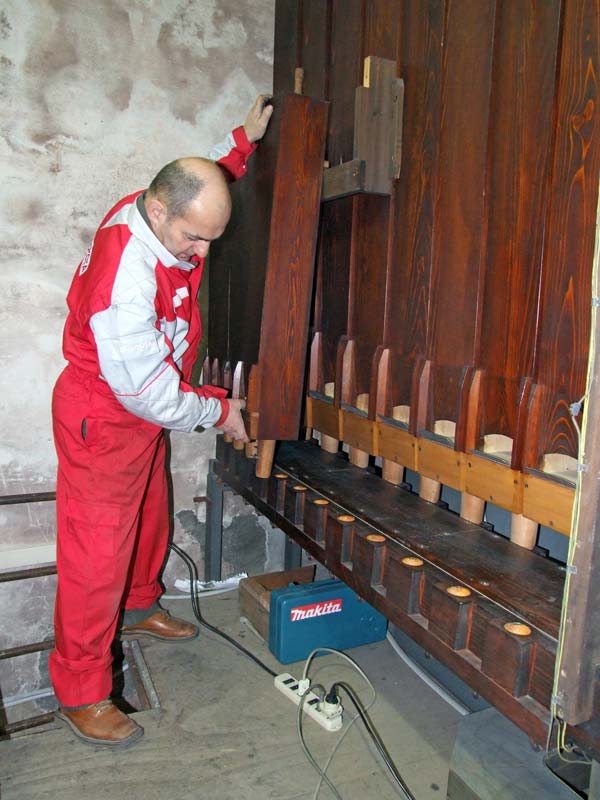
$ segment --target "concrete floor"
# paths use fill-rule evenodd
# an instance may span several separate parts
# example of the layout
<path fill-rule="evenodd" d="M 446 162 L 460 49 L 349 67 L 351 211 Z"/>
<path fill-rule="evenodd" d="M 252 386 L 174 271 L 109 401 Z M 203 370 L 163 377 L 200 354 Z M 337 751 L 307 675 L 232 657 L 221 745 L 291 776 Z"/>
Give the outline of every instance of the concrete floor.
<path fill-rule="evenodd" d="M 62 726 L 24 734 L 0 744 L 0 780 L 2 800 L 98 800 L 105 797 L 114 800 L 182 800 L 204 798 L 219 800 L 311 800 L 319 778 L 304 756 L 296 732 L 296 707 L 273 687 L 271 677 L 218 637 L 204 629 L 199 640 L 174 646 L 150 640 L 139 640 L 161 703 L 161 709 L 138 712 L 133 716 L 145 729 L 144 739 L 127 751 L 109 752 L 83 744 Z M 379 695 L 370 713 L 394 761 L 417 800 L 443 800 L 446 796 L 447 775 L 459 714 L 410 671 L 386 641 L 349 651 L 373 682 Z M 399 796 L 389 775 L 359 723 L 354 724 L 327 772 L 344 800 L 391 799 Z M 280 666 L 252 630 L 240 622 L 237 591 L 202 601 L 203 613 L 207 620 L 241 641 L 276 671 L 300 675 L 304 664 Z M 370 694 L 359 675 L 334 655 L 316 658 L 310 675 L 319 682 L 348 681 L 366 702 Z M 322 764 L 339 734 L 327 732 L 307 718 L 304 727 L 307 743 Z M 194 618 L 188 601 L 168 601 L 164 604 L 181 617 Z M 334 797 L 325 785 L 318 796 L 322 800 Z"/>

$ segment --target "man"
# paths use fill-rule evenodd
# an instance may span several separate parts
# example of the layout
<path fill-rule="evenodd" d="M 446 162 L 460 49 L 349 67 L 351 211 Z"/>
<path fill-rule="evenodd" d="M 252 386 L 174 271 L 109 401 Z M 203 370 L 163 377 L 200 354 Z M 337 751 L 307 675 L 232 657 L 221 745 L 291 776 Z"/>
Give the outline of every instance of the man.
<path fill-rule="evenodd" d="M 201 332 L 197 298 L 203 263 L 212 241 L 222 234 L 230 217 L 231 203 L 225 172 L 232 178 L 243 177 L 247 159 L 266 130 L 273 107 L 260 95 L 241 127 L 210 153 L 219 160 L 183 158 L 162 168 L 147 190 L 123 198 L 105 217 L 84 260 L 79 265 L 67 298 L 69 313 L 64 330 L 63 351 L 68 364 L 55 385 L 52 408 L 54 436 L 58 457 L 57 498 L 57 553 L 58 585 L 55 610 L 56 646 L 49 659 L 50 674 L 60 707 L 55 715 L 86 742 L 111 747 L 129 746 L 143 735 L 143 729 L 111 703 L 112 673 L 111 647 L 123 609 L 121 632 L 171 641 L 186 641 L 197 636 L 197 626 L 171 616 L 156 603 L 160 595 L 159 575 L 166 553 L 169 528 L 164 429 L 189 431 L 214 426 L 235 438 L 247 441 L 241 414 L 243 400 L 225 400 L 225 391 L 216 387 L 191 387 L 189 380 Z"/>

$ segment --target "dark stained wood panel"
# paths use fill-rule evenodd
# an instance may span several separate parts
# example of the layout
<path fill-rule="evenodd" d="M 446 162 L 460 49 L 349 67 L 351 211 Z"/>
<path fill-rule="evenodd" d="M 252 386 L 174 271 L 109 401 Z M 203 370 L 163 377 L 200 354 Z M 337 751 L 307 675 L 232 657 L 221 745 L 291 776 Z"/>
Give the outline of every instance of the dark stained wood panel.
<path fill-rule="evenodd" d="M 246 178 L 232 185 L 233 210 L 232 219 L 225 233 L 212 247 L 211 282 L 219 280 L 220 272 L 229 273 L 227 352 L 221 353 L 209 343 L 210 357 L 230 362 L 235 376 L 243 369 L 244 379 L 238 388 L 234 379 L 234 394 L 248 395 L 248 411 L 258 415 L 257 439 L 296 438 L 299 428 L 321 189 L 327 113 L 327 104 L 296 94 L 283 94 L 274 98 L 274 112 L 267 133 L 249 164 Z"/>
<path fill-rule="evenodd" d="M 353 199 L 350 290 L 349 295 L 347 337 L 356 343 L 356 393 L 368 393 L 370 388 L 373 359 L 375 352 L 383 337 L 383 328 L 387 259 L 387 237 L 389 222 L 389 197 L 374 195 L 356 195 Z M 354 397 L 348 401 L 354 403 Z"/>
<path fill-rule="evenodd" d="M 584 393 L 590 325 L 590 289 L 600 164 L 599 105 L 600 44 L 598 3 L 594 0 L 565 3 L 555 115 L 555 136 L 550 194 L 550 206 L 543 258 L 540 321 L 537 350 L 536 381 L 548 393 L 536 448 L 529 450 L 529 465 L 534 467 L 541 453 L 565 453 L 574 457 L 577 453 L 577 435 L 569 415 L 568 404 L 579 399 Z"/>
<path fill-rule="evenodd" d="M 450 0 L 447 5 L 440 118 L 441 122 L 433 236 L 431 324 L 428 356 L 433 363 L 433 419 L 447 419 L 457 421 L 459 412 L 461 371 L 466 366 L 473 365 L 478 340 L 484 270 L 483 234 L 485 230 L 485 178 L 496 3 L 492 0 Z"/>
<path fill-rule="evenodd" d="M 314 328 L 321 336 L 321 371 L 322 380 L 314 389 L 324 393 L 324 383 L 336 382 L 336 357 L 339 340 L 345 334 L 347 323 L 350 271 L 350 236 L 339 235 L 339 231 L 351 231 L 353 202 L 349 197 L 327 202 L 322 205 L 318 255 L 317 280 L 315 303 Z"/>
<path fill-rule="evenodd" d="M 384 58 L 397 60 L 398 50 L 399 22 L 403 4 L 399 2 L 389 2 L 389 0 L 368 0 L 365 9 L 365 21 L 364 44 L 365 56 L 374 55 Z"/>
<path fill-rule="evenodd" d="M 327 104 L 295 95 L 288 95 L 285 101 L 291 108 L 297 107 L 297 113 L 284 115 L 281 133 L 281 146 L 278 154 L 275 184 L 273 188 L 273 208 L 277 210 L 271 219 L 268 266 L 265 284 L 257 381 L 260 388 L 259 428 L 257 439 L 289 439 L 298 436 L 302 403 L 302 391 L 307 350 L 309 313 L 314 268 L 327 114 Z M 291 169 L 290 152 L 301 154 Z"/>
<path fill-rule="evenodd" d="M 532 375 L 543 242 L 549 194 L 548 190 L 557 54 L 562 0 L 523 0 L 517 3 L 503 3 L 500 7 L 495 41 L 494 90 L 491 114 L 488 160 L 489 188 L 489 217 L 480 363 L 484 371 L 481 435 L 497 432 L 515 438 L 522 379 Z"/>
<path fill-rule="evenodd" d="M 391 406 L 402 404 L 410 406 L 412 378 L 415 359 L 425 353 L 429 303 L 434 191 L 436 172 L 444 8 L 444 1 L 415 0 L 409 4 L 403 4 L 398 73 L 405 83 L 403 126 L 403 156 L 400 177 L 393 192 L 392 209 L 390 272 L 386 300 L 384 346 L 392 349 L 393 357 L 391 398 L 384 399 L 384 413 L 391 417 Z"/>
<path fill-rule="evenodd" d="M 299 66 L 303 67 L 304 73 L 303 93 L 314 98 L 327 100 L 329 96 L 329 72 L 330 50 L 331 4 L 330 0 L 302 0 L 302 19 Z"/>
<path fill-rule="evenodd" d="M 330 59 L 329 87 L 330 113 L 326 156 L 331 166 L 352 160 L 353 154 L 353 138 L 355 98 L 355 88 L 362 84 L 363 66 L 364 57 L 369 54 L 364 52 L 363 45 L 364 21 L 364 0 L 332 0 L 331 54 Z"/>
<path fill-rule="evenodd" d="M 297 0 L 276 0 L 275 7 L 274 65 L 273 74 L 273 94 L 294 91 L 294 78 L 295 70 L 300 64 L 300 40 L 299 42 L 301 19 L 302 3 Z"/>

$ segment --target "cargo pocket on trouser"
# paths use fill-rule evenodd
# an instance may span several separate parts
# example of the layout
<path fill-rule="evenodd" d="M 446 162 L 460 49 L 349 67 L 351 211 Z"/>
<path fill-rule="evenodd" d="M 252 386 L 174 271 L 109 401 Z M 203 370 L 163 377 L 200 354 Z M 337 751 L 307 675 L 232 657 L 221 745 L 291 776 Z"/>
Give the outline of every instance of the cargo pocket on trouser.
<path fill-rule="evenodd" d="M 122 534 L 120 527 L 121 511 L 119 506 L 102 503 L 89 503 L 69 498 L 66 504 L 66 536 L 60 537 L 59 544 L 62 567 L 84 576 L 93 583 L 96 576 L 101 582 L 119 580 L 119 553 L 123 558 L 121 538 Z"/>

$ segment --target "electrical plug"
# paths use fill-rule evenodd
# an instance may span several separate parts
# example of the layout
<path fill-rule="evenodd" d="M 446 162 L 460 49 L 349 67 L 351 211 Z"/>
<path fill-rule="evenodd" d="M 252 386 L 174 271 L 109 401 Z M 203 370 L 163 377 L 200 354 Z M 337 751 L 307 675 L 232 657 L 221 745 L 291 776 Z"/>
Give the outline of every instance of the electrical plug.
<path fill-rule="evenodd" d="M 301 698 L 310 688 L 310 678 L 303 678 L 298 681 L 298 694 Z"/>
<path fill-rule="evenodd" d="M 342 705 L 338 696 L 335 690 L 335 684 L 327 694 L 324 699 L 319 705 L 319 710 L 329 719 L 333 719 L 342 715 L 343 711 Z"/>

